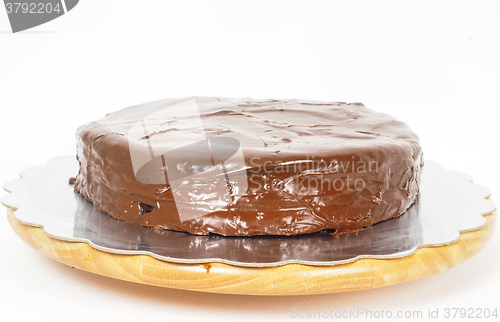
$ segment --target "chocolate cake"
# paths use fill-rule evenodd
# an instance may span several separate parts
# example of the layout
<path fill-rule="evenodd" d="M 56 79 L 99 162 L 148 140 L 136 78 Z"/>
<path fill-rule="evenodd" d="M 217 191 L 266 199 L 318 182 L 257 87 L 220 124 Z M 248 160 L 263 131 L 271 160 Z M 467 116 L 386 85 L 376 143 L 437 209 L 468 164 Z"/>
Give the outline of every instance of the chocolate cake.
<path fill-rule="evenodd" d="M 418 138 L 407 125 L 385 114 L 370 110 L 359 103 L 323 102 L 300 100 L 270 100 L 194 97 L 179 99 L 170 99 L 129 107 L 82 126 L 77 131 L 77 156 L 80 166 L 74 189 L 100 210 L 115 218 L 157 229 L 177 230 L 199 235 L 218 234 L 226 236 L 293 235 L 327 231 L 338 234 L 356 231 L 401 215 L 416 201 L 423 160 Z"/>

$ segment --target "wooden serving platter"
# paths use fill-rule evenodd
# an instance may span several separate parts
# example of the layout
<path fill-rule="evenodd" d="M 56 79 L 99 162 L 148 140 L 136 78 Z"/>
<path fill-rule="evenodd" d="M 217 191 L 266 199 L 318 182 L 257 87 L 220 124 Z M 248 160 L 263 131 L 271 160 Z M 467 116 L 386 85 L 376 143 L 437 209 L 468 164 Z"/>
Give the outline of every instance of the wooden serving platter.
<path fill-rule="evenodd" d="M 132 282 L 188 290 L 219 293 L 263 295 L 293 295 L 331 293 L 367 289 L 396 284 L 417 279 L 445 271 L 464 262 L 483 249 L 492 236 L 496 219 L 496 212 L 485 215 L 486 223 L 478 230 L 462 233 L 457 241 L 446 246 L 428 247 L 421 248 L 411 255 L 393 259 L 360 259 L 351 263 L 328 266 L 312 266 L 297 264 L 288 264 L 283 266 L 258 268 L 240 267 L 220 263 L 200 264 L 178 264 L 159 260 L 147 255 L 126 255 L 110 253 L 94 249 L 86 243 L 65 241 L 49 237 L 41 228 L 25 225 L 14 217 L 15 210 L 8 206 L 7 211 L 10 224 L 19 237 L 32 247 L 51 258 L 76 268 L 102 275 Z"/>

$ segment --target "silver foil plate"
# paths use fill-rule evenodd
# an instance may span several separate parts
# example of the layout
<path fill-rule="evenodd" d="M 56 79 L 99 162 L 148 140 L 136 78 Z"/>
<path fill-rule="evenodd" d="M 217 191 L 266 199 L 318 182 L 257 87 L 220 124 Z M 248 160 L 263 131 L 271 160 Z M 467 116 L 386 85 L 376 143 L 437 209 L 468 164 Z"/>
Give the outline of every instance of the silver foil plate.
<path fill-rule="evenodd" d="M 6 183 L 4 189 L 11 193 L 2 197 L 2 204 L 15 209 L 14 217 L 28 226 L 43 227 L 46 234 L 54 238 L 74 242 L 85 242 L 99 250 L 120 254 L 145 254 L 164 261 L 190 264 L 216 262 L 248 267 L 268 267 L 294 263 L 318 266 L 335 265 L 354 261 L 361 258 L 385 259 L 402 257 L 414 253 L 418 248 L 451 244 L 458 240 L 461 232 L 477 230 L 486 223 L 484 216 L 496 210 L 495 204 L 486 198 L 491 194 L 487 188 L 473 183 L 471 177 L 463 173 L 447 170 L 437 163 L 426 160 L 421 177 L 421 188 L 417 202 L 400 217 L 383 222 L 361 231 L 335 237 L 326 232 L 287 237 L 282 236 L 226 237 L 217 235 L 201 236 L 166 230 L 155 230 L 115 219 L 94 209 L 92 204 L 73 191 L 73 187 L 67 180 L 78 173 L 78 163 L 73 155 L 51 159 L 46 165 L 23 170 L 20 178 Z"/>

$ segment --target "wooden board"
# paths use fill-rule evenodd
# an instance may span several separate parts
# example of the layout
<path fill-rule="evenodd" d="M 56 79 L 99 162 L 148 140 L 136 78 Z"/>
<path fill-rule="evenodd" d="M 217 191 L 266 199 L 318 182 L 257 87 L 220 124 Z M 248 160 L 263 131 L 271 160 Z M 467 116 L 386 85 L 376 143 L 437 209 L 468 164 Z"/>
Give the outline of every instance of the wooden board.
<path fill-rule="evenodd" d="M 488 242 L 493 234 L 496 218 L 496 212 L 485 216 L 487 222 L 481 229 L 461 234 L 460 239 L 455 243 L 444 246 L 422 248 L 412 255 L 395 259 L 361 259 L 351 263 L 324 267 L 290 264 L 278 267 L 260 268 L 237 267 L 225 264 L 213 263 L 204 265 L 171 263 L 155 259 L 146 255 L 118 255 L 97 250 L 85 243 L 63 241 L 49 237 L 44 233 L 43 229 L 25 225 L 14 218 L 14 210 L 8 207 L 8 219 L 15 232 L 29 245 L 51 258 L 73 267 L 106 276 L 133 282 L 189 290 L 220 293 L 266 295 L 290 295 L 330 293 L 375 288 L 409 281 L 445 271 L 464 262 L 480 251 Z"/>

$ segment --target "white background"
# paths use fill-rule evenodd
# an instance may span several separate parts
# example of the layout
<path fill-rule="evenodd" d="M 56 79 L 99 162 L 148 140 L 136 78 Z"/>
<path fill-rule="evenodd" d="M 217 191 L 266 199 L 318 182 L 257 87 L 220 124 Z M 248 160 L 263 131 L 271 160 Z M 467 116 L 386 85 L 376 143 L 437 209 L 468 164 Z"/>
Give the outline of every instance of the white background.
<path fill-rule="evenodd" d="M 43 164 L 52 157 L 75 153 L 74 133 L 78 126 L 126 106 L 164 98 L 196 95 L 265 98 L 298 98 L 333 101 L 363 102 L 367 107 L 390 114 L 406 122 L 420 137 L 426 159 L 438 161 L 448 168 L 470 173 L 476 182 L 491 188 L 493 200 L 500 201 L 498 158 L 499 154 L 500 26 L 500 2 L 496 1 L 344 1 L 117 1 L 82 0 L 71 12 L 55 20 L 22 33 L 12 34 L 5 9 L 0 8 L 0 183 L 16 178 L 20 170 L 30 166 Z M 485 249 L 466 263 L 440 274 L 391 287 L 340 294 L 282 297 L 263 297 L 208 294 L 140 285 L 99 276 L 66 266 L 45 257 L 22 242 L 15 234 L 4 217 L 0 224 L 0 320 L 5 321 L 145 321 L 172 321 L 176 318 L 191 321 L 221 321 L 290 320 L 290 310 L 348 310 L 360 307 L 372 310 L 423 310 L 425 317 L 429 309 L 453 307 L 500 309 L 500 236 L 498 232 Z"/>

